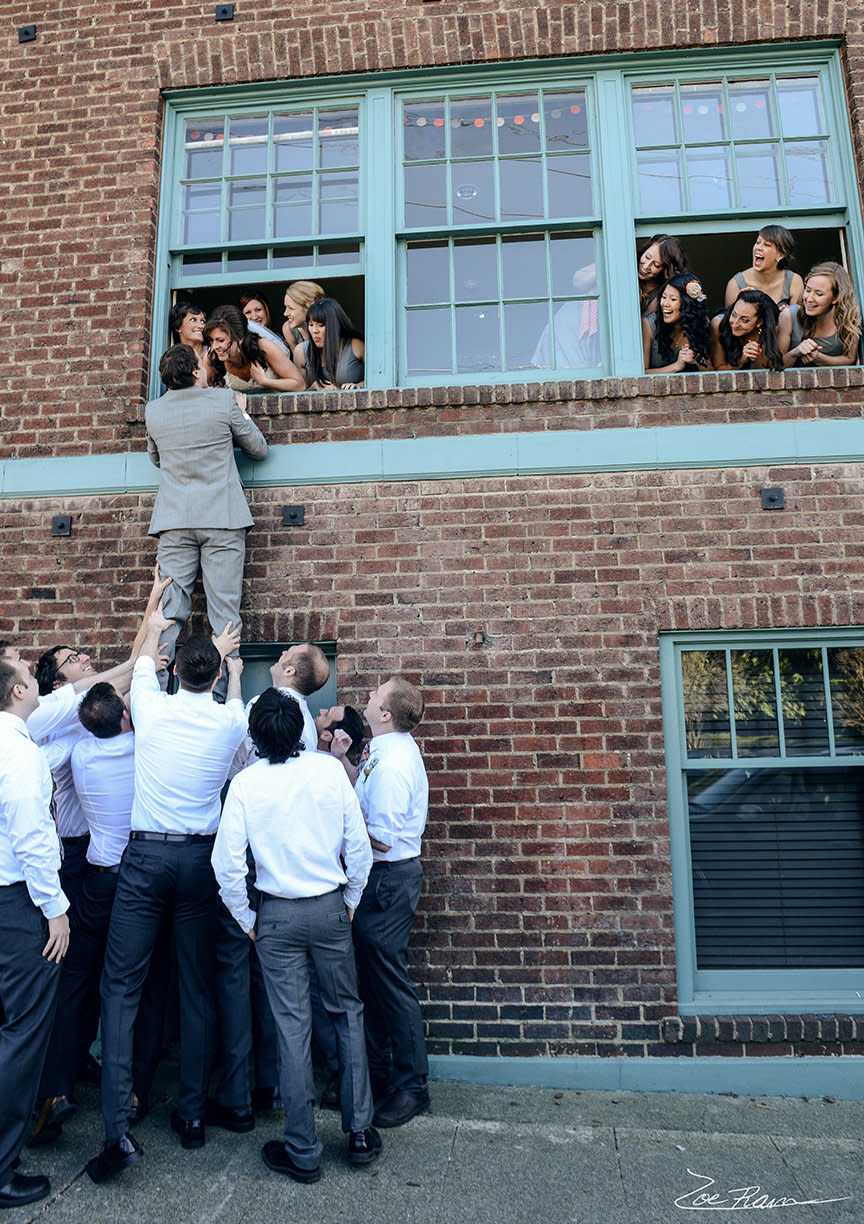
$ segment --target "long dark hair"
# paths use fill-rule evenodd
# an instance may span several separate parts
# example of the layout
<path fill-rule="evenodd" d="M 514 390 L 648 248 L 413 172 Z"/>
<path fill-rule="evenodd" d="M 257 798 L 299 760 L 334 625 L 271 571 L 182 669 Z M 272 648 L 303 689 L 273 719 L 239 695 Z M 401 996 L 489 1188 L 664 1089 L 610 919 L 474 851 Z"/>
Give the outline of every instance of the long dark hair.
<path fill-rule="evenodd" d="M 674 277 L 689 271 L 689 262 L 685 248 L 677 236 L 661 233 L 650 236 L 637 251 L 637 263 L 650 246 L 656 244 L 662 267 L 661 276 L 665 282 Z M 643 314 L 650 313 L 660 295 L 657 288 L 644 290 L 640 285 L 640 306 Z"/>
<path fill-rule="evenodd" d="M 343 309 L 335 299 L 326 297 L 314 302 L 307 310 L 305 321 L 322 323 L 325 328 L 323 349 L 319 349 L 310 338 L 306 347 L 306 368 L 307 386 L 323 382 L 336 382 L 336 374 L 341 351 L 355 339 L 362 339 L 362 335 L 355 327 Z"/>
<path fill-rule="evenodd" d="M 694 351 L 694 359 L 698 365 L 708 365 L 710 360 L 710 324 L 705 306 L 704 296 L 700 282 L 688 272 L 668 279 L 659 292 L 654 316 L 656 337 L 659 352 L 664 364 L 672 364 L 676 359 L 672 341 L 672 329 L 667 327 L 663 319 L 660 302 L 664 291 L 669 285 L 679 293 L 681 303 L 680 314 L 680 326 L 688 345 Z"/>
<path fill-rule="evenodd" d="M 224 380 L 225 365 L 217 356 L 212 346 L 211 333 L 217 327 L 227 332 L 233 341 L 237 343 L 245 364 L 259 363 L 263 366 L 267 366 L 267 358 L 260 345 L 259 337 L 248 329 L 248 321 L 236 306 L 228 304 L 215 308 L 206 322 L 203 334 L 210 347 L 209 358 L 212 370 Z"/>
<path fill-rule="evenodd" d="M 758 341 L 762 348 L 770 368 L 780 371 L 783 367 L 783 356 L 779 346 L 777 335 L 777 326 L 779 319 L 779 308 L 772 298 L 759 290 L 747 289 L 740 292 L 735 302 L 726 309 L 719 325 L 719 337 L 723 351 L 729 364 L 737 368 L 748 369 L 751 364 L 749 359 L 742 363 L 741 358 L 745 341 L 734 335 L 731 329 L 730 320 L 731 313 L 735 305 L 741 302 L 745 302 L 756 307 L 758 321 Z"/>

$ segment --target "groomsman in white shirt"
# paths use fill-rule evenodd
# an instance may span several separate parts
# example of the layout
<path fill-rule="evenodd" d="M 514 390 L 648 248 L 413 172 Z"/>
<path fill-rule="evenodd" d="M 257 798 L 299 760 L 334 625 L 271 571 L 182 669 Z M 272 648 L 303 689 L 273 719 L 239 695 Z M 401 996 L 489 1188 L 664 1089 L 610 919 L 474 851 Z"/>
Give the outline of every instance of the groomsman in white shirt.
<path fill-rule="evenodd" d="M 60 846 L 50 809 L 52 783 L 47 763 L 30 736 L 26 723 L 38 704 L 38 687 L 25 662 L 0 659 L 0 931 L 0 1004 L 4 1016 L 0 1027 L 0 1207 L 15 1207 L 41 1199 L 51 1191 L 48 1177 L 16 1173 L 16 1165 L 36 1097 L 55 1010 L 61 961 L 69 945 L 68 902 L 59 884 Z"/>
<path fill-rule="evenodd" d="M 170 1121 L 184 1148 L 199 1148 L 205 1143 L 204 1123 L 213 1038 L 214 927 L 218 898 L 210 857 L 220 814 L 220 793 L 234 755 L 247 729 L 240 693 L 241 659 L 231 656 L 239 645 L 239 633 L 227 629 L 215 640 L 191 634 L 176 655 L 180 692 L 170 696 L 161 690 L 156 675 L 160 636 L 169 623 L 159 609 L 150 616 L 147 635 L 133 674 L 130 705 L 136 734 L 135 789 L 129 845 L 122 861 L 109 930 L 102 981 L 102 1100 L 107 1142 L 86 1169 L 97 1184 L 141 1158 L 141 1147 L 128 1131 L 132 1084 L 133 1024 L 153 948 L 165 915 L 171 914 L 179 970 L 181 1055 L 178 1105 Z M 214 702 L 212 693 L 227 657 L 228 689 L 225 705 Z"/>
<path fill-rule="evenodd" d="M 323 1003 L 336 1028 L 339 1050 L 342 1127 L 349 1136 L 348 1160 L 353 1164 L 367 1164 L 379 1155 L 382 1141 L 371 1125 L 373 1109 L 363 1033 L 363 1009 L 357 991 L 350 925 L 371 865 L 371 851 L 356 798 L 340 763 L 324 754 L 304 749 L 302 714 L 295 699 L 271 688 L 252 707 L 249 726 L 260 760 L 232 780 L 212 854 L 222 899 L 241 929 L 255 941 L 279 1038 L 281 1099 L 286 1113 L 283 1139 L 265 1143 L 261 1156 L 267 1166 L 300 1182 L 315 1182 L 320 1176 L 322 1145 L 315 1128 L 313 1109 L 315 1094 L 310 1047 L 311 1013 L 307 961 L 311 957 L 317 973 Z M 249 907 L 246 887 L 246 847 L 252 848 L 261 900 L 258 915 Z"/>
<path fill-rule="evenodd" d="M 353 924 L 361 996 L 365 1007 L 367 1049 L 373 1088 L 378 1102 L 374 1118 L 375 1126 L 398 1127 L 429 1108 L 428 1067 L 422 1016 L 407 964 L 408 941 L 422 886 L 423 874 L 419 856 L 428 810 L 428 782 L 420 754 L 411 732 L 423 716 L 423 699 L 419 689 L 398 675 L 371 692 L 364 714 L 372 733 L 368 759 L 360 765 L 355 790 L 365 819 L 375 861 Z"/>

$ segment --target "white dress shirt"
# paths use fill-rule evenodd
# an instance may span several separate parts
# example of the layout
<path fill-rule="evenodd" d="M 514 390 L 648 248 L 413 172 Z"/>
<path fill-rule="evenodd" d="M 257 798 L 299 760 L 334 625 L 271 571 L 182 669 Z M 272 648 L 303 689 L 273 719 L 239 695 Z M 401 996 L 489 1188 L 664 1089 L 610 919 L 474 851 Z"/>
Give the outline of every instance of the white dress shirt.
<path fill-rule="evenodd" d="M 280 687 L 278 691 L 294 698 L 298 703 L 303 719 L 303 730 L 301 739 L 307 752 L 317 752 L 318 736 L 314 717 L 310 712 L 306 698 L 294 689 L 287 687 Z M 231 778 L 260 759 L 250 736 L 247 734 L 237 752 L 230 768 L 229 777 Z M 246 708 L 247 723 L 250 711 L 261 694 L 248 701 Z"/>
<path fill-rule="evenodd" d="M 153 659 L 146 655 L 136 660 L 131 687 L 131 709 L 136 738 L 135 765 L 135 794 L 131 819 L 131 830 L 170 833 L 213 834 L 218 826 L 220 811 L 220 793 L 233 757 L 246 732 L 246 717 L 241 700 L 235 699 L 221 705 L 213 700 L 211 692 L 193 693 L 182 689 L 172 696 L 160 691 Z"/>
<path fill-rule="evenodd" d="M 28 718 L 27 723 L 29 733 L 34 742 L 41 745 L 75 727 L 77 720 L 77 711 L 83 694 L 76 693 L 72 684 L 65 684 L 40 698 L 37 708 Z"/>
<path fill-rule="evenodd" d="M 234 778 L 228 792 L 211 859 L 222 899 L 244 932 L 253 929 L 257 917 L 248 904 L 246 848 L 251 846 L 256 868 L 256 886 L 264 894 L 286 898 L 318 897 L 344 885 L 343 899 L 347 907 L 356 908 L 371 869 L 372 855 L 360 808 L 341 763 L 327 754 L 307 751 L 279 765 L 259 760 Z"/>
<path fill-rule="evenodd" d="M 87 854 L 88 862 L 101 866 L 113 866 L 119 863 L 129 838 L 132 806 L 134 798 L 135 736 L 131 731 L 108 738 L 98 738 L 89 734 L 77 743 L 72 753 L 71 764 L 75 787 L 90 831 L 90 843 Z"/>
<path fill-rule="evenodd" d="M 0 710 L 0 887 L 24 881 L 34 905 L 40 907 L 46 918 L 58 917 L 68 909 L 68 901 L 59 885 L 60 845 L 55 825 L 50 813 L 52 783 L 50 771 L 41 751 L 32 741 L 24 721 L 17 715 Z"/>
<path fill-rule="evenodd" d="M 369 757 L 358 773 L 355 787 L 370 837 L 391 848 L 385 852 L 373 848 L 374 861 L 399 861 L 419 856 L 428 812 L 428 781 L 419 750 L 411 734 L 396 731 L 373 737 L 369 745 Z"/>
<path fill-rule="evenodd" d="M 84 836 L 88 833 L 88 822 L 79 800 L 73 780 L 71 758 L 75 745 L 89 734 L 76 717 L 76 724 L 62 734 L 48 740 L 42 747 L 54 780 L 54 806 L 57 829 L 60 839 Z"/>

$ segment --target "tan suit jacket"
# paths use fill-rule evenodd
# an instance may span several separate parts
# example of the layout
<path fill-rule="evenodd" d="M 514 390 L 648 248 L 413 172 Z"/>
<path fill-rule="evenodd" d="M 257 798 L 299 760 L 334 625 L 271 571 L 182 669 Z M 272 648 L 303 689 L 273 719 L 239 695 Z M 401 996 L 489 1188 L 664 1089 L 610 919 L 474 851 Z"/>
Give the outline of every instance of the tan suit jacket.
<path fill-rule="evenodd" d="M 145 417 L 149 458 L 162 472 L 149 529 L 151 535 L 178 528 L 247 528 L 253 523 L 235 461 L 234 446 L 238 446 L 253 459 L 264 459 L 268 444 L 250 416 L 239 408 L 234 392 L 221 388 L 201 388 L 197 386 L 169 391 L 146 405 Z"/>

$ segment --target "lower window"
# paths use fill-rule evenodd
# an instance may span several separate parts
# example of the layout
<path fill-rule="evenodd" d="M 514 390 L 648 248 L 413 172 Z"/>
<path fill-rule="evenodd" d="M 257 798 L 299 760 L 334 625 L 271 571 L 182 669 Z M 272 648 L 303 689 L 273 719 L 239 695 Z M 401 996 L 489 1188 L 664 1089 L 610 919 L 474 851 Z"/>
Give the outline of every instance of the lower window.
<path fill-rule="evenodd" d="M 661 640 L 680 1007 L 682 1013 L 735 1011 L 864 1010 L 859 993 L 864 956 L 864 659 L 864 635 L 848 629 L 805 634 L 675 635 Z"/>

